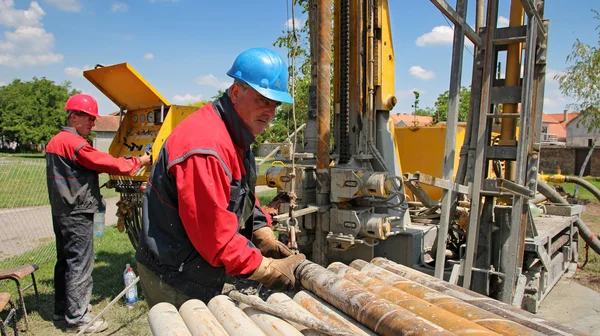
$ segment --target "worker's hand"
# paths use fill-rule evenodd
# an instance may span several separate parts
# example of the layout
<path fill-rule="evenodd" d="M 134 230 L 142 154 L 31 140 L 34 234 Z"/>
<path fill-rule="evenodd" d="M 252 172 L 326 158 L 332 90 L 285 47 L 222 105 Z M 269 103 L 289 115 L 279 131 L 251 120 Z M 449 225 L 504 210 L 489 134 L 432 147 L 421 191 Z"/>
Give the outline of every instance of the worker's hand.
<path fill-rule="evenodd" d="M 146 166 L 150 164 L 151 164 L 151 159 L 152 157 L 150 153 L 146 152 L 145 154 L 139 157 L 139 158 L 141 162 L 141 166 Z"/>
<path fill-rule="evenodd" d="M 273 290 L 283 290 L 285 289 L 290 290 L 294 288 L 295 284 L 295 278 L 294 273 L 299 264 L 305 260 L 306 258 L 304 254 L 296 254 L 283 259 L 275 259 L 264 257 L 260 265 L 257 267 L 249 278 L 251 280 L 257 281 L 261 283 L 266 287 Z"/>
<path fill-rule="evenodd" d="M 263 227 L 253 232 L 252 242 L 261 252 L 262 256 L 278 259 L 284 258 L 294 254 L 285 244 L 277 240 L 271 228 L 269 227 Z"/>

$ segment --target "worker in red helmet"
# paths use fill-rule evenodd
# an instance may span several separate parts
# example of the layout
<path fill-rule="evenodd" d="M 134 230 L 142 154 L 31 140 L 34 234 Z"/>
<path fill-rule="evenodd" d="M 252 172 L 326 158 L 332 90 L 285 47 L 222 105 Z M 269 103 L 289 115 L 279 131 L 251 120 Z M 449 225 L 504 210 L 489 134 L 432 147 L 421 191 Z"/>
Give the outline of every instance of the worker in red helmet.
<path fill-rule="evenodd" d="M 116 158 L 107 153 L 101 152 L 92 147 L 85 138 L 90 134 L 95 121 L 99 116 L 96 100 L 88 94 L 77 94 L 70 97 L 65 106 L 67 113 L 67 124 L 49 142 L 46 148 L 47 183 L 56 240 L 57 260 L 54 271 L 55 300 L 53 320 L 55 326 L 69 332 L 77 332 L 92 319 L 89 305 L 92 289 L 92 273 L 94 262 L 93 239 L 93 217 L 95 212 L 104 206 L 100 192 L 98 173 L 106 173 L 114 175 L 132 175 L 142 166 L 150 164 L 151 156 L 146 153 L 140 157 Z M 87 330 L 99 332 L 106 329 L 108 325 L 104 320 L 99 319 Z"/>
<path fill-rule="evenodd" d="M 266 48 L 252 48 L 239 54 L 227 74 L 235 80 L 223 95 L 210 104 L 204 106 L 181 122 L 166 140 L 155 162 L 143 200 L 142 228 L 136 254 L 141 285 L 149 307 L 161 302 L 168 302 L 179 308 L 188 299 L 199 299 L 206 303 L 215 296 L 221 294 L 227 275 L 256 281 L 273 290 L 291 289 L 296 284 L 294 270 L 306 257 L 302 254 L 295 254 L 283 243 L 276 239 L 271 227 L 271 218 L 261 210 L 255 192 L 257 173 L 254 156 L 250 148 L 256 136 L 263 132 L 275 115 L 276 108 L 282 103 L 293 103 L 292 97 L 288 92 L 288 68 L 281 56 Z"/>

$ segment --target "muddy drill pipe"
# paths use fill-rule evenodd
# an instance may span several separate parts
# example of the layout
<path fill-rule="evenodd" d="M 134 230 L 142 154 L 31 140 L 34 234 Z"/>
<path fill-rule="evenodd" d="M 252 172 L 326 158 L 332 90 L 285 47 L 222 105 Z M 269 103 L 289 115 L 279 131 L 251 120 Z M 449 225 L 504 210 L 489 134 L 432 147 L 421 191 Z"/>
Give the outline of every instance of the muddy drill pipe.
<path fill-rule="evenodd" d="M 495 314 L 546 335 L 589 335 L 575 329 L 544 319 L 537 315 L 528 312 L 519 308 L 491 298 L 431 276 L 402 265 L 398 264 L 387 259 L 378 257 L 373 259 L 371 263 L 406 278 L 425 285 L 427 287 L 432 288 L 442 293 L 458 298 L 482 309 Z"/>
<path fill-rule="evenodd" d="M 377 333 L 382 335 L 456 335 L 398 306 L 367 291 L 352 282 L 337 275 L 319 265 L 309 261 L 305 261 L 295 270 L 295 276 L 303 286 Z"/>
<path fill-rule="evenodd" d="M 478 324 L 479 325 L 500 334 L 514 336 L 527 335 L 532 336 L 541 334 L 533 330 L 519 324 L 513 321 L 509 320 L 468 303 L 452 296 L 444 294 L 420 284 L 411 281 L 385 269 L 361 260 L 354 260 L 349 266 L 384 282 L 435 305 L 445 310 Z"/>
<path fill-rule="evenodd" d="M 347 330 L 358 336 L 375 336 L 377 335 L 367 328 L 361 325 L 350 317 L 341 312 L 324 301 L 309 291 L 298 291 L 292 300 L 318 319 L 334 326 L 342 330 Z"/>
<path fill-rule="evenodd" d="M 339 262 L 335 262 L 327 266 L 329 270 L 357 284 L 373 293 L 398 305 L 431 322 L 459 335 L 500 335 L 490 330 L 450 312 L 428 302 L 390 285 L 386 284 L 380 280 L 369 277 L 367 274 L 349 267 Z"/>

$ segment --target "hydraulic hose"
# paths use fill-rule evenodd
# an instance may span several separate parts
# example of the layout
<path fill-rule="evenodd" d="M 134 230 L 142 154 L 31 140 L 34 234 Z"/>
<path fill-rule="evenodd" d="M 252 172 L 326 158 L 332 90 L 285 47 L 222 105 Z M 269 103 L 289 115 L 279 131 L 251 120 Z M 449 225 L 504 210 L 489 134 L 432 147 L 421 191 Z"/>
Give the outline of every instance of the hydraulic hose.
<path fill-rule="evenodd" d="M 579 232 L 583 239 L 596 253 L 600 254 L 600 241 L 596 235 L 594 235 L 579 217 L 575 222 L 576 227 L 578 228 Z M 556 203 L 568 205 L 569 203 L 564 199 L 550 186 L 545 182 L 538 178 L 537 183 L 537 190 L 545 196 L 551 201 Z M 600 193 L 596 187 L 590 186 L 596 190 L 595 196 L 600 195 Z M 569 178 L 572 179 L 577 179 L 583 181 L 583 180 L 576 178 Z M 570 182 L 576 183 L 574 180 Z M 583 187 L 587 187 L 582 184 Z"/>
<path fill-rule="evenodd" d="M 591 193 L 600 201 L 600 190 L 594 186 L 594 185 L 587 181 L 581 178 L 568 176 L 565 176 L 565 182 L 569 182 L 577 184 L 582 187 L 589 191 Z"/>

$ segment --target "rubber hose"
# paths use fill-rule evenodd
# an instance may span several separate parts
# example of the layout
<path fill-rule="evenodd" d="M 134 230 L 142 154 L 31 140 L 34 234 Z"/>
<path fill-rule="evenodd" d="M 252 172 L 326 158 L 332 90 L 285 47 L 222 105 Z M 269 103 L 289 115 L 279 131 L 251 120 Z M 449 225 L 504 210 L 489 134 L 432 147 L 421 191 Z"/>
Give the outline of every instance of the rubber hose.
<path fill-rule="evenodd" d="M 596 253 L 600 254 L 600 241 L 596 235 L 594 235 L 579 217 L 575 222 L 576 227 L 578 228 L 579 232 L 583 239 Z M 561 204 L 569 205 L 569 203 L 564 199 L 549 185 L 543 181 L 538 178 L 537 183 L 537 190 L 549 199 L 550 201 Z"/>
<path fill-rule="evenodd" d="M 587 181 L 581 178 L 575 177 L 565 176 L 565 182 L 571 182 L 579 185 L 587 190 L 591 193 L 600 201 L 600 190 L 594 186 L 594 185 Z"/>

